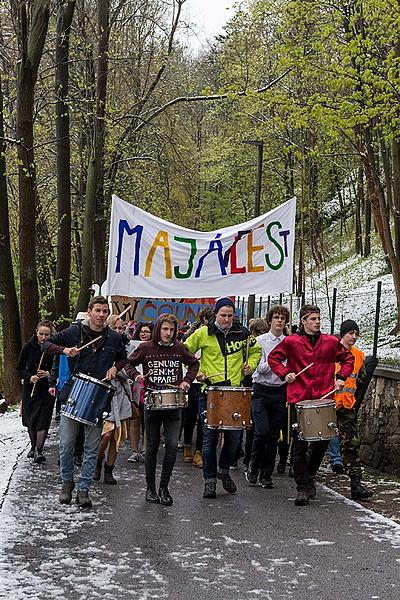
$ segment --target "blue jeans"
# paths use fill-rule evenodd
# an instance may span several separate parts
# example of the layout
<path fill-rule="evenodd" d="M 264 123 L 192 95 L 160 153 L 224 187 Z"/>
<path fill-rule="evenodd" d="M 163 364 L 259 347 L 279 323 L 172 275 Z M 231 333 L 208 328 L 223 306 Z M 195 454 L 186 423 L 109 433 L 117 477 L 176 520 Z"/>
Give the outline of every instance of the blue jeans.
<path fill-rule="evenodd" d="M 330 455 L 330 459 L 331 465 L 338 465 L 338 464 L 343 466 L 343 461 L 340 449 L 340 441 L 338 436 L 336 436 L 330 440 L 328 447 L 328 450 Z"/>
<path fill-rule="evenodd" d="M 217 482 L 217 447 L 221 430 L 207 428 L 204 422 L 204 417 L 202 413 L 206 410 L 207 403 L 205 394 L 200 394 L 199 399 L 199 412 L 203 428 L 203 447 L 202 451 L 203 463 L 203 476 L 206 482 Z M 242 430 L 224 430 L 224 442 L 220 454 L 218 465 L 218 471 L 222 474 L 229 474 L 230 467 L 234 459 L 240 443 Z"/>
<path fill-rule="evenodd" d="M 60 421 L 60 472 L 63 483 L 73 481 L 74 469 L 73 458 L 74 460 L 75 441 L 81 427 L 81 423 L 62 414 Z M 78 491 L 88 491 L 91 486 L 98 456 L 102 427 L 95 426 L 83 425 L 84 429 L 84 442 L 83 461 L 80 472 L 80 476 L 77 487 Z"/>

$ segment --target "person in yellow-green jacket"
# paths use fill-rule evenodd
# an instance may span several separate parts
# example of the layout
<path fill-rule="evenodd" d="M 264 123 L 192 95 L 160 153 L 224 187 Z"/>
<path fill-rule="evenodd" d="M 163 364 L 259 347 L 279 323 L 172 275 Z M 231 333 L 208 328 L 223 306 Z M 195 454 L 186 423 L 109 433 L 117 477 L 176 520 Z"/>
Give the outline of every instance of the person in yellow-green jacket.
<path fill-rule="evenodd" d="M 201 327 L 190 336 L 184 343 L 193 354 L 201 350 L 201 355 L 199 372 L 196 379 L 203 384 L 199 399 L 199 412 L 202 419 L 206 406 L 206 398 L 205 389 L 207 385 L 218 386 L 240 387 L 244 378 L 252 374 L 256 368 L 262 356 L 262 349 L 256 340 L 235 316 L 235 305 L 229 297 L 218 298 L 214 307 L 214 315 L 210 318 L 206 327 Z M 240 444 L 241 430 L 224 430 L 224 442 L 220 455 L 217 468 L 217 447 L 220 433 L 218 429 L 209 429 L 203 424 L 203 474 L 205 482 L 204 498 L 216 498 L 216 487 L 217 479 L 221 479 L 224 490 L 231 494 L 236 493 L 237 489 L 235 484 L 229 474 L 230 466 Z"/>

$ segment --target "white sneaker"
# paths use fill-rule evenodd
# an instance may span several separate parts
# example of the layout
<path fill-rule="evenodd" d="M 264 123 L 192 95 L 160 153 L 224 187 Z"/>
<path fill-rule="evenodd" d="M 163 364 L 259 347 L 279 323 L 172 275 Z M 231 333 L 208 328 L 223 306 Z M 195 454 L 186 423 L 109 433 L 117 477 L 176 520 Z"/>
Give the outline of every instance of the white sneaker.
<path fill-rule="evenodd" d="M 135 450 L 127 460 L 127 462 L 133 463 L 140 462 L 140 454 L 137 452 Z"/>

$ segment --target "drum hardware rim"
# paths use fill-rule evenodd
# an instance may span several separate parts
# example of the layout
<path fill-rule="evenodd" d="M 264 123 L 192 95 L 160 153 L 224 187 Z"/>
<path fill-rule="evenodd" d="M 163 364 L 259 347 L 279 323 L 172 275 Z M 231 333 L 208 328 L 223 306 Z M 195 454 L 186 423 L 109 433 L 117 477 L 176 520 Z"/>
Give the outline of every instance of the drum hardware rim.
<path fill-rule="evenodd" d="M 232 419 L 236 421 L 240 419 L 242 415 L 238 412 L 234 412 L 233 414 L 232 412 Z"/>
<path fill-rule="evenodd" d="M 68 418 L 79 422 L 85 424 L 89 426 L 96 427 L 100 426 L 103 423 L 101 422 L 100 424 L 94 423 L 85 419 L 83 419 L 80 417 L 74 417 L 69 414 L 62 411 L 61 410 L 61 414 L 62 414 Z"/>
<path fill-rule="evenodd" d="M 208 429 L 217 430 L 221 430 L 222 432 L 225 430 L 240 431 L 244 429 L 244 428 L 247 429 L 251 428 L 249 426 L 243 427 L 242 425 L 238 426 L 224 425 L 223 427 L 205 424 Z"/>
<path fill-rule="evenodd" d="M 329 429 L 333 430 L 337 429 L 337 423 L 332 421 L 328 423 L 327 426 Z"/>

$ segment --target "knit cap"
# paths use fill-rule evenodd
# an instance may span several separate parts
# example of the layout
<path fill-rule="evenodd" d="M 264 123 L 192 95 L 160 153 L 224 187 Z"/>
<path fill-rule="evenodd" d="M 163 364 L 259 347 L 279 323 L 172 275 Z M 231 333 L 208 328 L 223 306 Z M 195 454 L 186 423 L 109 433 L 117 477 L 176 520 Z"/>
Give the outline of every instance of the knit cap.
<path fill-rule="evenodd" d="M 219 310 L 223 307 L 232 307 L 234 311 L 235 310 L 235 306 L 233 301 L 228 297 L 221 297 L 216 300 L 216 302 L 214 306 L 214 313 L 217 314 Z"/>
<path fill-rule="evenodd" d="M 358 335 L 359 333 L 359 328 L 358 324 L 354 321 L 350 319 L 342 322 L 340 329 L 340 338 L 342 338 L 345 334 L 350 332 L 351 331 L 356 331 Z"/>

